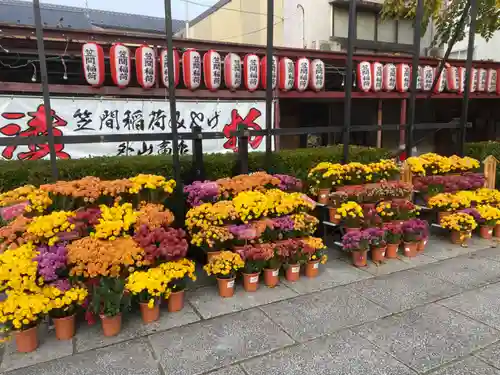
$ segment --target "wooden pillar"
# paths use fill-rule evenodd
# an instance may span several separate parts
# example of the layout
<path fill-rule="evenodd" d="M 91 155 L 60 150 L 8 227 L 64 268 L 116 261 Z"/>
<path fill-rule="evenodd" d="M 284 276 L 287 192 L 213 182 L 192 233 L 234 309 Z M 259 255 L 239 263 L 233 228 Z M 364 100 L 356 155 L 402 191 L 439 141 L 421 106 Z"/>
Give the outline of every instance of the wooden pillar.
<path fill-rule="evenodd" d="M 488 158 L 487 156 L 483 162 L 484 166 L 484 173 L 486 181 L 485 182 L 485 186 L 486 188 L 495 189 L 496 181 L 496 171 L 498 160 L 492 155 L 488 156 Z"/>
<path fill-rule="evenodd" d="M 382 146 L 382 127 L 381 129 L 382 123 L 383 114 L 382 107 L 382 99 L 378 99 L 377 119 L 377 124 L 379 127 L 379 129 L 377 131 L 377 141 L 376 146 L 377 148 L 381 148 Z"/>

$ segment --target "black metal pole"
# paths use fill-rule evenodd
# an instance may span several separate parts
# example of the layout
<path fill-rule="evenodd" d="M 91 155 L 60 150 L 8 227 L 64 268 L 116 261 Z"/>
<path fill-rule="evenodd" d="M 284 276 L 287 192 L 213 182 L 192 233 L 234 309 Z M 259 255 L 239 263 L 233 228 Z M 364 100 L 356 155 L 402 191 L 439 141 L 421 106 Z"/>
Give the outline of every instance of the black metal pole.
<path fill-rule="evenodd" d="M 468 105 L 470 90 L 470 84 L 472 77 L 472 63 L 474 48 L 474 44 L 476 28 L 477 6 L 477 0 L 470 0 L 470 19 L 469 36 L 466 65 L 466 72 L 464 92 L 462 104 L 462 111 L 460 121 L 459 155 L 463 157 L 465 150 L 466 128 L 468 113 Z"/>
<path fill-rule="evenodd" d="M 54 143 L 53 120 L 50 102 L 50 98 L 48 78 L 46 60 L 46 56 L 44 47 L 43 32 L 39 0 L 33 0 L 33 7 L 36 31 L 38 55 L 40 65 L 40 69 L 42 88 L 45 113 L 45 119 L 47 128 L 49 145 L 51 170 L 54 181 L 58 180 L 58 171 L 56 161 L 57 156 L 56 155 Z"/>
<path fill-rule="evenodd" d="M 179 154 L 177 121 L 174 79 L 173 50 L 172 25 L 171 4 L 171 0 L 164 0 L 165 12 L 165 29 L 167 42 L 168 74 L 169 85 L 168 90 L 170 110 L 172 141 L 173 164 L 174 178 L 178 186 L 181 185 L 181 175 Z"/>
<path fill-rule="evenodd" d="M 448 59 L 453 47 L 455 44 L 461 29 L 466 19 L 471 4 L 470 0 L 468 0 L 465 6 L 464 11 L 461 16 L 457 24 L 457 27 L 450 41 L 447 46 L 447 49 L 443 58 L 440 62 L 437 69 L 432 86 L 427 95 L 427 98 L 431 97 L 435 87 L 443 69 L 445 64 Z"/>
<path fill-rule="evenodd" d="M 273 100 L 272 74 L 273 68 L 273 49 L 274 7 L 274 0 L 267 0 L 267 39 L 266 62 L 266 70 L 267 74 L 266 79 L 266 152 L 266 160 L 267 170 L 272 173 L 272 138 L 270 132 L 273 126 L 273 118 L 272 114 Z"/>
<path fill-rule="evenodd" d="M 344 89 L 345 93 L 344 104 L 344 117 L 343 140 L 343 162 L 348 164 L 349 156 L 350 128 L 351 118 L 351 110 L 352 88 L 353 56 L 354 44 L 356 37 L 356 0 L 350 0 L 349 5 L 348 29 L 347 60 L 345 74 L 345 84 Z"/>
<path fill-rule="evenodd" d="M 412 60 L 412 69 L 410 91 L 409 104 L 408 119 L 405 131 L 406 131 L 406 154 L 408 158 L 412 155 L 413 141 L 413 130 L 415 121 L 416 91 L 418 75 L 418 67 L 420 52 L 421 31 L 421 27 L 424 10 L 424 0 L 417 0 L 416 14 L 414 28 L 414 35 L 413 42 L 414 48 Z"/>

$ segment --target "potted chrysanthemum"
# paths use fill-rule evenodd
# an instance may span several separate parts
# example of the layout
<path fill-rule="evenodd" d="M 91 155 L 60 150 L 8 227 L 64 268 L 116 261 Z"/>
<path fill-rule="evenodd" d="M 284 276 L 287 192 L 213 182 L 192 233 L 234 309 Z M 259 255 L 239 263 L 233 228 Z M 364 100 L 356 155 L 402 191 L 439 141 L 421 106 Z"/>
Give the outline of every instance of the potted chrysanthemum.
<path fill-rule="evenodd" d="M 343 250 L 351 253 L 352 257 L 353 265 L 357 267 L 365 267 L 367 264 L 367 252 L 369 245 L 369 234 L 364 230 L 360 230 L 362 231 L 358 231 L 347 233 L 342 237 L 342 244 Z"/>
<path fill-rule="evenodd" d="M 232 297 L 234 293 L 234 285 L 237 272 L 244 267 L 245 264 L 240 255 L 229 251 L 222 251 L 221 253 L 211 258 L 209 262 L 203 267 L 207 274 L 208 275 L 215 275 L 218 281 L 219 293 L 221 297 Z"/>

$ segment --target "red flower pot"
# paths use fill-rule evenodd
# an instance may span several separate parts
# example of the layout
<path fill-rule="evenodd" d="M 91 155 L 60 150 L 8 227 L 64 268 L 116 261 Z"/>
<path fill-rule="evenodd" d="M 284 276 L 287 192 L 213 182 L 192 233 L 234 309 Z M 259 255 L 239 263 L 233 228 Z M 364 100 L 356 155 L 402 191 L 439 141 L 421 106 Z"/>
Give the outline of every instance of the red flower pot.
<path fill-rule="evenodd" d="M 482 225 L 481 227 L 480 225 L 480 237 L 484 239 L 492 239 L 493 233 L 493 227 L 491 226 Z"/>
<path fill-rule="evenodd" d="M 417 242 L 404 242 L 404 255 L 408 257 L 416 257 L 417 255 Z"/>
<path fill-rule="evenodd" d="M 352 251 L 352 261 L 354 266 L 357 267 L 366 267 L 367 265 L 367 250 L 364 250 L 360 251 Z"/>
<path fill-rule="evenodd" d="M 371 249 L 371 257 L 373 262 L 383 262 L 385 259 L 386 251 L 386 247 L 375 247 Z"/>
<path fill-rule="evenodd" d="M 287 268 L 286 267 L 285 277 L 287 281 L 295 282 L 295 281 L 299 280 L 300 276 L 300 264 L 289 264 Z"/>
<path fill-rule="evenodd" d="M 248 274 L 244 273 L 243 273 L 243 283 L 245 291 L 250 292 L 254 292 L 258 289 L 259 281 L 259 273 Z"/>
<path fill-rule="evenodd" d="M 264 269 L 264 282 L 266 286 L 272 288 L 276 286 L 278 284 L 279 280 L 279 269 Z"/>
<path fill-rule="evenodd" d="M 387 244 L 387 247 L 385 257 L 389 259 L 394 259 L 398 258 L 398 254 L 399 244 Z"/>
<path fill-rule="evenodd" d="M 306 277 L 310 278 L 314 278 L 318 276 L 319 272 L 319 266 L 320 262 L 319 260 L 315 260 L 313 261 L 309 261 L 306 265 L 305 269 L 305 273 Z"/>

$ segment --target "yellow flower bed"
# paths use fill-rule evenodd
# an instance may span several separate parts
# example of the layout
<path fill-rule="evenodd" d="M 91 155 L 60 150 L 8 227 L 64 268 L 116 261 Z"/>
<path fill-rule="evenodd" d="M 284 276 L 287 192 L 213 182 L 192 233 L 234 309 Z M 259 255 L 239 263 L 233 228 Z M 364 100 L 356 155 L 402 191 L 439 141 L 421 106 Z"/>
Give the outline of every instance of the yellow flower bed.
<path fill-rule="evenodd" d="M 271 189 L 264 193 L 260 192 L 250 191 L 241 192 L 230 201 L 221 201 L 213 204 L 207 203 L 200 205 L 189 210 L 186 216 L 185 226 L 190 230 L 197 228 L 207 231 L 211 226 L 222 225 L 229 221 L 239 220 L 244 223 L 263 217 L 274 216 L 281 216 L 300 212 L 301 211 L 314 209 L 314 203 L 309 200 L 306 196 L 300 193 L 288 193 L 275 189 Z"/>
<path fill-rule="evenodd" d="M 409 157 L 406 161 L 412 173 L 417 176 L 434 175 L 439 175 L 449 173 L 456 173 L 470 171 L 479 168 L 480 164 L 478 160 L 468 157 L 460 157 L 456 155 L 449 157 L 443 156 L 433 153 L 427 153 L 414 157 Z"/>
<path fill-rule="evenodd" d="M 39 242 L 46 242 L 50 247 L 59 240 L 58 233 L 73 230 L 75 226 L 68 221 L 69 218 L 75 216 L 75 212 L 56 211 L 50 214 L 33 218 L 32 222 L 27 226 L 27 232 L 36 236 L 39 238 Z"/>
<path fill-rule="evenodd" d="M 441 226 L 447 229 L 456 231 L 461 232 L 469 232 L 473 230 L 478 226 L 473 216 L 465 213 L 455 213 L 445 217 L 441 219 Z"/>
<path fill-rule="evenodd" d="M 383 159 L 377 162 L 366 164 L 355 162 L 345 164 L 322 162 L 317 165 L 309 171 L 308 178 L 316 187 L 327 187 L 368 183 L 381 181 L 390 179 L 399 173 L 399 168 L 393 160 Z"/>
<path fill-rule="evenodd" d="M 234 274 L 245 266 L 245 264 L 243 260 L 239 254 L 228 251 L 222 251 L 221 253 L 211 258 L 210 262 L 203 267 L 208 276 L 213 275 L 224 278 L 225 277 L 229 277 Z"/>

